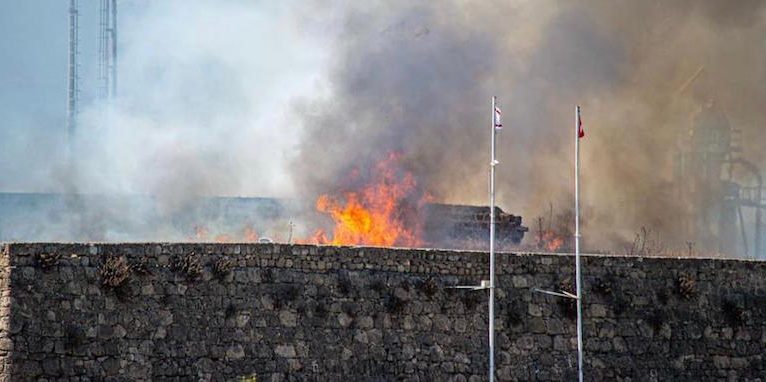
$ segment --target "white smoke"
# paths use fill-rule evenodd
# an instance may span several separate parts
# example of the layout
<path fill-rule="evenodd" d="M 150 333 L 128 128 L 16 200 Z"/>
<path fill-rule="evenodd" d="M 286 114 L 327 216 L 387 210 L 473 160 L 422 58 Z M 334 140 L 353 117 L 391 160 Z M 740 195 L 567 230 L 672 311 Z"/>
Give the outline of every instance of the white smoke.
<path fill-rule="evenodd" d="M 320 48 L 319 38 L 305 33 L 293 16 L 298 5 L 294 2 L 258 3 L 239 1 L 177 1 L 129 3 L 120 9 L 118 96 L 113 105 L 94 103 L 83 115 L 75 158 L 77 166 L 77 190 L 86 193 L 133 193 L 158 195 L 173 203 L 195 196 L 228 195 L 286 196 L 292 193 L 287 160 L 302 136 L 300 122 L 295 116 L 293 99 L 321 93 L 323 72 L 327 53 Z"/>

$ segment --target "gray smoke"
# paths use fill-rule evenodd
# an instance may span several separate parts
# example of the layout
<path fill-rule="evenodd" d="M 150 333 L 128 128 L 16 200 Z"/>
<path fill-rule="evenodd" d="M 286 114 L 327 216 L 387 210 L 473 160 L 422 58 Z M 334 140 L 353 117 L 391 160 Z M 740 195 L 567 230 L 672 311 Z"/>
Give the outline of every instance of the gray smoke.
<path fill-rule="evenodd" d="M 671 237 L 678 236 L 678 207 L 662 196 L 672 176 L 672 159 L 678 140 L 687 135 L 694 114 L 711 98 L 723 109 L 732 126 L 742 132 L 744 156 L 766 169 L 766 114 L 761 110 L 766 101 L 766 61 L 764 1 L 684 0 L 665 2 L 623 0 L 541 1 L 293 1 L 277 2 L 170 0 L 161 2 L 123 1 L 120 10 L 119 97 L 108 107 L 94 99 L 84 99 L 72 168 L 53 152 L 60 152 L 65 140 L 34 132 L 4 134 L 22 166 L 2 164 L 4 189 L 29 189 L 90 195 L 107 195 L 113 199 L 54 201 L 74 211 L 70 221 L 57 221 L 51 230 L 29 233 L 30 237 L 50 239 L 69 229 L 98 231 L 89 236 L 111 240 L 182 239 L 195 224 L 226 225 L 192 212 L 169 229 L 156 223 L 195 204 L 198 198 L 216 195 L 298 197 L 310 201 L 319 194 L 357 186 L 349 183 L 349 173 L 366 170 L 392 152 L 401 153 L 402 167 L 441 203 L 486 204 L 491 96 L 498 95 L 506 124 L 499 139 L 498 203 L 507 211 L 522 215 L 530 226 L 552 206 L 561 217 L 572 204 L 573 111 L 576 104 L 582 105 L 586 136 L 582 146 L 583 201 L 587 246 L 592 249 L 620 249 L 642 225 Z M 111 222 L 119 220 L 143 228 L 142 237 L 125 237 Z M 85 76 L 97 56 L 93 51 L 83 54 Z M 80 24 L 97 24 L 95 9 L 89 9 Z M 115 200 L 124 195 L 139 194 L 147 199 Z M 92 29 L 81 38 L 94 44 L 96 36 Z M 94 87 L 93 78 L 85 79 L 84 86 Z M 43 213 L 34 221 L 44 221 L 51 213 Z"/>
<path fill-rule="evenodd" d="M 765 167 L 766 114 L 761 111 L 766 97 L 763 35 L 766 30 L 763 1 L 707 1 L 663 2 L 607 1 L 424 2 L 366 2 L 341 8 L 341 29 L 332 48 L 331 96 L 307 102 L 304 125 L 308 137 L 301 144 L 293 178 L 307 194 L 332 191 L 349 170 L 378 160 L 389 150 L 403 153 L 405 167 L 415 173 L 419 182 L 436 196 L 437 201 L 484 204 L 486 200 L 490 96 L 499 95 L 506 127 L 500 137 L 499 201 L 502 207 L 525 216 L 530 223 L 553 203 L 559 210 L 572 204 L 573 105 L 582 104 L 587 137 L 583 144 L 583 195 L 589 247 L 596 249 L 619 249 L 643 225 L 673 237 L 678 225 L 676 208 L 661 196 L 671 178 L 672 158 L 678 139 L 687 134 L 693 114 L 712 96 L 724 109 L 732 125 L 742 131 L 746 156 Z M 704 71 L 685 89 L 680 89 L 701 66 Z"/>

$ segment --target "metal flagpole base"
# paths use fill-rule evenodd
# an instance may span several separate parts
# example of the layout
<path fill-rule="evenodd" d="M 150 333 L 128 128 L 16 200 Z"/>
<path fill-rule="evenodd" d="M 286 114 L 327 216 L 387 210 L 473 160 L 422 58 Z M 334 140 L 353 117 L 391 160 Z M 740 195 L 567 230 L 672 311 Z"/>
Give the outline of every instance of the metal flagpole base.
<path fill-rule="evenodd" d="M 478 286 L 456 286 L 448 287 L 446 288 L 453 289 L 459 289 L 478 290 L 482 290 L 489 289 L 491 288 L 490 281 L 488 280 L 482 280 Z"/>

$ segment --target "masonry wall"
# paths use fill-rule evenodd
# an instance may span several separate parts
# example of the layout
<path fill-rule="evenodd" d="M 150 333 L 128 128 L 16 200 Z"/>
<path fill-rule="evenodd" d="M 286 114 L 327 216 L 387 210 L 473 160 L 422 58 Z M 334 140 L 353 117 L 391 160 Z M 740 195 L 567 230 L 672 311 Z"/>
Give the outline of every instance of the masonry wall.
<path fill-rule="evenodd" d="M 487 254 L 458 252 L 247 244 L 7 244 L 0 250 L 0 368 L 3 380 L 239 380 L 278 381 L 289 380 L 439 380 L 472 381 L 486 380 L 487 291 L 471 291 L 448 288 L 455 285 L 476 284 L 486 277 Z M 586 380 L 753 380 L 766 376 L 766 263 L 750 261 L 613 257 L 586 257 L 583 262 L 585 288 Z M 534 287 L 553 290 L 572 288 L 573 258 L 566 255 L 499 255 L 497 318 L 498 376 L 500 380 L 574 380 L 576 373 L 574 309 L 573 301 L 533 292 Z"/>

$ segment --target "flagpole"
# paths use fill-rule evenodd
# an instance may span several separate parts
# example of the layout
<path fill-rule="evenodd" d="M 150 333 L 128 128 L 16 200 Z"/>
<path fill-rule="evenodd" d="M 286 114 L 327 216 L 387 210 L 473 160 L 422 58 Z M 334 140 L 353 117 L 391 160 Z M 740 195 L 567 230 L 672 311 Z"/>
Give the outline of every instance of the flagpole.
<path fill-rule="evenodd" d="M 494 344 L 495 340 L 494 331 L 494 309 L 495 287 L 495 253 L 494 249 L 495 229 L 495 168 L 497 163 L 496 156 L 496 135 L 497 131 L 496 110 L 496 97 L 492 96 L 491 123 L 491 151 L 490 174 L 490 242 L 489 246 L 490 268 L 489 299 L 489 326 L 488 330 L 489 342 L 489 372 L 488 381 L 493 382 L 495 373 L 494 352 Z"/>
<path fill-rule="evenodd" d="M 580 234 L 579 225 L 580 221 L 579 200 L 579 163 L 580 149 L 579 145 L 581 128 L 580 107 L 576 105 L 575 116 L 575 254 L 576 276 L 577 330 L 578 364 L 578 371 L 579 381 L 583 382 L 583 352 L 582 329 L 582 305 L 581 282 L 580 255 Z"/>

